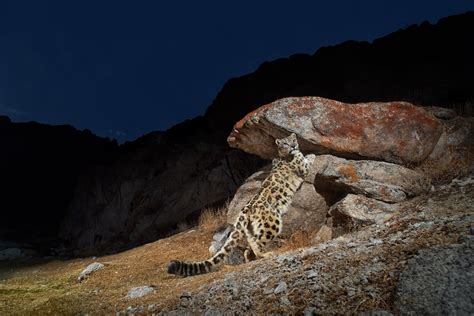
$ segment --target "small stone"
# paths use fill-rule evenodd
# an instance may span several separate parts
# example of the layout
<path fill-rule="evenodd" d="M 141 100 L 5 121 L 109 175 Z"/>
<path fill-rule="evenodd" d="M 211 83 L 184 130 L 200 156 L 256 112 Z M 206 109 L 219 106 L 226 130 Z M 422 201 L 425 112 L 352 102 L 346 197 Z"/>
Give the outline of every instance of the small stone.
<path fill-rule="evenodd" d="M 318 272 L 314 270 L 310 270 L 308 273 L 307 277 L 310 279 L 315 278 L 318 276 Z"/>
<path fill-rule="evenodd" d="M 430 106 L 428 107 L 424 107 L 425 110 L 431 113 L 436 117 L 442 119 L 451 119 L 457 116 L 456 112 L 454 110 L 446 108 L 434 106 Z"/>
<path fill-rule="evenodd" d="M 304 316 L 310 316 L 317 315 L 317 309 L 314 307 L 309 306 L 305 308 L 304 312 Z"/>
<path fill-rule="evenodd" d="M 22 250 L 18 248 L 5 248 L 7 249 L 0 250 L 0 261 L 3 260 L 11 260 L 19 258 L 23 256 L 24 256 L 24 254 Z"/>
<path fill-rule="evenodd" d="M 270 294 L 271 294 L 275 291 L 271 288 L 266 288 L 263 290 L 263 294 L 267 295 Z"/>
<path fill-rule="evenodd" d="M 191 294 L 188 292 L 183 292 L 180 297 L 180 306 L 183 307 L 187 307 L 191 304 L 192 298 Z"/>
<path fill-rule="evenodd" d="M 346 291 L 347 295 L 349 298 L 354 296 L 356 294 L 356 290 L 354 288 L 348 287 L 347 286 Z"/>
<path fill-rule="evenodd" d="M 285 296 L 287 295 L 283 296 L 280 298 L 280 302 L 282 305 L 286 305 L 287 306 L 291 305 L 291 303 L 287 296 Z"/>
<path fill-rule="evenodd" d="M 278 284 L 278 285 L 274 290 L 274 294 L 278 294 L 286 291 L 287 290 L 287 286 L 286 282 L 283 281 Z"/>
<path fill-rule="evenodd" d="M 136 298 L 141 297 L 150 293 L 154 292 L 155 288 L 154 286 L 138 286 L 140 287 L 135 287 L 130 290 L 127 295 L 127 298 Z"/>
<path fill-rule="evenodd" d="M 474 236 L 472 235 L 461 235 L 458 240 L 458 242 L 462 243 L 471 242 L 469 241 L 474 241 Z"/>
<path fill-rule="evenodd" d="M 383 310 L 375 310 L 371 311 L 368 311 L 360 313 L 359 316 L 392 316 L 393 314 L 387 311 Z"/>
<path fill-rule="evenodd" d="M 252 307 L 252 302 L 249 298 L 246 298 L 243 300 L 243 304 L 247 311 L 248 310 Z"/>
<path fill-rule="evenodd" d="M 367 277 L 368 276 L 362 275 L 355 281 L 355 284 L 362 284 L 364 285 L 369 283 L 369 281 Z"/>
<path fill-rule="evenodd" d="M 224 284 L 225 284 L 226 287 L 231 294 L 233 299 L 237 299 L 239 294 L 239 287 L 234 279 L 226 279 Z"/>
<path fill-rule="evenodd" d="M 371 245 L 378 245 L 383 243 L 384 242 L 380 239 L 371 238 L 370 241 Z"/>
<path fill-rule="evenodd" d="M 103 268 L 104 268 L 104 264 L 98 262 L 94 262 L 86 267 L 80 274 L 78 278 L 78 281 L 81 282 L 85 279 L 92 273 Z"/>
<path fill-rule="evenodd" d="M 431 221 L 427 221 L 429 222 L 420 222 L 413 224 L 413 226 L 414 228 L 427 229 L 432 227 L 434 223 Z"/>
<path fill-rule="evenodd" d="M 329 226 L 325 225 L 323 225 L 319 230 L 313 240 L 313 241 L 315 244 L 320 243 L 322 243 L 332 239 L 333 234 L 332 230 Z"/>

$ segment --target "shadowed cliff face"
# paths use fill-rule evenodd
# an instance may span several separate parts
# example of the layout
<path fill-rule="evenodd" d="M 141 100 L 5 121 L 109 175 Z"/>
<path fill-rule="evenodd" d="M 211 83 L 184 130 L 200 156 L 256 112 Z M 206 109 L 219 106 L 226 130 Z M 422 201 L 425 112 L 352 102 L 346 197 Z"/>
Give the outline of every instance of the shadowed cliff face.
<path fill-rule="evenodd" d="M 81 176 L 66 218 L 61 226 L 61 237 L 74 249 L 76 254 L 89 254 L 99 252 L 111 252 L 152 241 L 169 233 L 181 222 L 190 222 L 196 220 L 201 210 L 205 207 L 224 203 L 252 171 L 260 166 L 260 159 L 212 141 L 211 135 L 199 135 L 199 130 L 193 130 L 184 138 L 173 131 L 162 133 L 153 133 L 123 147 L 120 157 L 116 162 L 108 166 L 96 168 Z"/>
<path fill-rule="evenodd" d="M 474 50 L 471 31 L 474 27 L 474 12 L 442 19 L 435 26 L 425 23 L 395 32 L 370 44 L 365 42 L 348 42 L 332 47 L 322 48 L 312 55 L 294 55 L 289 58 L 263 63 L 255 72 L 227 82 L 204 116 L 183 122 L 165 132 L 154 132 L 121 146 L 118 153 L 108 156 L 94 150 L 94 145 L 85 145 L 79 153 L 91 153 L 86 158 L 87 163 L 98 162 L 92 168 L 68 167 L 70 178 L 58 178 L 54 185 L 40 187 L 46 192 L 58 192 L 53 195 L 41 194 L 43 210 L 53 203 L 64 205 L 70 202 L 60 230 L 60 237 L 77 253 L 94 253 L 121 249 L 156 239 L 170 231 L 181 221 L 196 218 L 203 207 L 222 203 L 232 195 L 245 178 L 263 164 L 262 160 L 228 147 L 226 140 L 234 124 L 249 112 L 264 104 L 289 96 L 313 95 L 348 102 L 389 101 L 407 101 L 422 105 L 438 105 L 446 107 L 472 106 L 474 99 L 474 82 L 471 77 L 474 72 Z M 19 177 L 12 201 L 29 197 L 35 201 L 37 184 L 27 188 L 21 185 L 26 177 Z M 64 173 L 57 154 L 65 145 L 53 143 L 50 150 L 53 154 L 40 161 L 51 162 L 51 170 L 60 175 Z M 37 138 L 32 135 L 3 147 L 22 145 L 28 148 L 36 148 Z M 21 155 L 23 165 L 31 165 L 33 169 L 46 170 L 30 162 L 38 160 L 29 155 Z M 22 204 L 20 209 L 27 214 L 37 213 L 32 204 Z M 64 216 L 65 208 L 55 207 L 54 223 Z M 10 168 L 11 179 L 20 168 Z M 111 144 L 111 149 L 114 153 L 117 148 Z M 25 227 L 18 220 L 18 227 Z M 50 140 L 44 135 L 41 140 Z M 42 173 L 37 177 L 47 177 Z"/>
<path fill-rule="evenodd" d="M 53 126 L 34 123 L 13 123 L 3 115 L 0 119 L 0 193 L 1 200 L 0 213 L 0 239 L 6 239 L 36 243 L 36 244 L 57 239 L 59 221 L 63 218 L 73 193 L 72 188 L 76 185 L 77 174 L 83 172 L 93 165 L 108 164 L 113 160 L 118 150 L 117 143 L 96 136 L 88 131 L 79 131 L 70 126 Z"/>

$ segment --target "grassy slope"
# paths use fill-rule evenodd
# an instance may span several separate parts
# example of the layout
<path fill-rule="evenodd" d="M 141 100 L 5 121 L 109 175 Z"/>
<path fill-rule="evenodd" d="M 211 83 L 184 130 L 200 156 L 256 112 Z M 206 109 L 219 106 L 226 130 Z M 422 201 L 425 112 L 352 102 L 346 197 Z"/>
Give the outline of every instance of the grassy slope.
<path fill-rule="evenodd" d="M 167 263 L 172 259 L 201 259 L 208 256 L 208 246 L 211 239 L 211 233 L 195 229 L 118 254 L 96 258 L 77 259 L 64 261 L 56 260 L 47 262 L 23 263 L 20 267 L 18 262 L 2 263 L 0 267 L 0 314 L 55 314 L 62 313 L 73 314 L 83 312 L 104 314 L 126 309 L 130 304 L 157 304 L 157 308 L 175 305 L 180 294 L 184 291 L 192 292 L 202 285 L 207 283 L 231 270 L 237 270 L 242 267 L 237 266 L 231 267 L 227 266 L 215 273 L 184 279 L 168 275 L 165 270 Z M 133 286 L 156 285 L 156 293 L 150 294 L 141 298 L 131 299 L 125 298 L 128 292 Z M 87 279 L 81 283 L 76 282 L 78 275 L 87 265 L 96 261 L 105 264 L 105 268 L 94 273 Z"/>

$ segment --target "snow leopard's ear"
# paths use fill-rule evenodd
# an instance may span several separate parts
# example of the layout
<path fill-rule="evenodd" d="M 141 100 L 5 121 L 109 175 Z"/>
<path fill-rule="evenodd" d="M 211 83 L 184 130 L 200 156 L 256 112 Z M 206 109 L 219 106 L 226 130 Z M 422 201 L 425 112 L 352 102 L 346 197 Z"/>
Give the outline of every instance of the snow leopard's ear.
<path fill-rule="evenodd" d="M 295 133 L 291 133 L 290 136 L 291 139 L 296 140 L 296 134 Z"/>
<path fill-rule="evenodd" d="M 281 142 L 281 140 L 279 139 L 275 139 L 275 142 L 277 146 L 280 146 Z"/>

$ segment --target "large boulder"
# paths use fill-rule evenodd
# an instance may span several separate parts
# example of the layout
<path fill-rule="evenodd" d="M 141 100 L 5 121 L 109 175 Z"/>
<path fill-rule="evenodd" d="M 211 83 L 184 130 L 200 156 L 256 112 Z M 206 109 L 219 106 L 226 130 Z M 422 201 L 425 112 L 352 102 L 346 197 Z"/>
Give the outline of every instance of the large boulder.
<path fill-rule="evenodd" d="M 228 143 L 232 146 L 265 158 L 272 158 L 276 156 L 275 138 L 280 138 L 292 132 L 298 134 L 301 151 L 317 153 L 331 153 L 338 156 L 349 157 L 364 157 L 404 164 L 418 163 L 425 159 L 432 151 L 443 131 L 441 123 L 430 112 L 406 102 L 378 102 L 351 104 L 340 102 L 319 97 L 288 97 L 263 106 L 248 114 L 236 124 L 228 139 Z"/>
<path fill-rule="evenodd" d="M 396 164 L 379 161 L 363 160 L 349 160 L 329 155 L 321 155 L 316 158 L 317 162 L 313 165 L 317 167 L 316 178 L 314 182 L 317 190 L 322 192 L 330 188 L 334 191 L 338 191 L 348 193 L 362 194 L 366 196 L 387 202 L 399 202 L 404 200 L 408 197 L 416 196 L 426 191 L 430 188 L 429 183 L 424 175 L 418 172 Z"/>
<path fill-rule="evenodd" d="M 308 230 L 320 227 L 325 223 L 328 207 L 323 197 L 316 192 L 313 182 L 315 176 L 310 174 L 305 179 L 305 181 L 295 195 L 288 211 L 283 218 L 284 225 L 283 226 L 282 236 L 287 237 L 297 230 Z M 248 178 L 242 186 L 240 186 L 228 207 L 228 220 L 229 224 L 234 223 L 240 211 L 253 196 L 259 192 L 263 181 L 269 174 L 270 166 L 266 166 Z"/>

